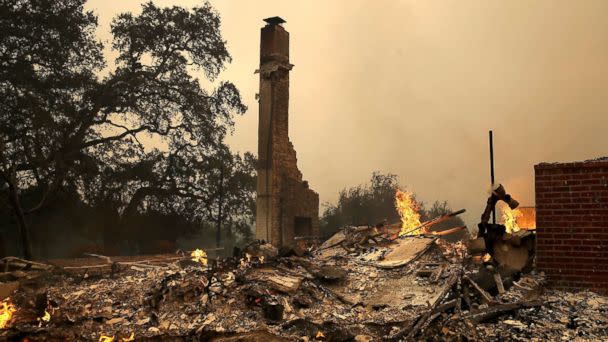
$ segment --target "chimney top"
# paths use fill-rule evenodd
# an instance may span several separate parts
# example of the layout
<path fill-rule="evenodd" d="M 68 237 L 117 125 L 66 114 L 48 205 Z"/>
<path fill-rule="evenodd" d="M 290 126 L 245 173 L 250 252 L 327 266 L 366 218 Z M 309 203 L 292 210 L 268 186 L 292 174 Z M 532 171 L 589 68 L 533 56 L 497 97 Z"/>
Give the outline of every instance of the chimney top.
<path fill-rule="evenodd" d="M 266 25 L 276 25 L 281 24 L 286 22 L 285 20 L 277 16 L 273 17 L 270 17 L 263 20 L 268 24 Z"/>

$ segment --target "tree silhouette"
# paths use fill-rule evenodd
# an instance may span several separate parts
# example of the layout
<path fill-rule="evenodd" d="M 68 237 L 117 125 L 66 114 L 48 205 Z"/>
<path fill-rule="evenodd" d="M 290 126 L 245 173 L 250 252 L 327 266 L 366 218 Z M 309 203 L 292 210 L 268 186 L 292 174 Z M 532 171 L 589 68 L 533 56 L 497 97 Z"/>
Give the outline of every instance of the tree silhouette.
<path fill-rule="evenodd" d="M 215 81 L 219 73 L 231 59 L 220 33 L 220 17 L 208 3 L 189 10 L 180 7 L 160 8 L 149 2 L 143 5 L 141 14 L 122 13 L 112 21 L 113 48 L 119 53 L 111 68 L 107 68 L 102 52 L 103 45 L 94 37 L 98 18 L 83 9 L 84 0 L 45 1 L 41 0 L 7 0 L 0 3 L 0 170 L 0 190 L 17 222 L 25 258 L 32 258 L 28 227 L 28 216 L 44 207 L 64 189 L 73 189 L 87 204 L 116 209 L 121 216 L 115 229 L 121 229 L 138 210 L 149 209 L 171 213 L 183 212 L 214 200 L 210 189 L 204 189 L 206 171 L 195 166 L 206 158 L 211 158 L 225 149 L 223 139 L 233 125 L 233 116 L 246 110 L 235 86 L 229 82 L 220 82 L 210 91 L 204 89 L 195 75 L 199 73 L 210 81 Z M 159 149 L 151 149 L 140 141 L 145 137 L 156 141 Z"/>

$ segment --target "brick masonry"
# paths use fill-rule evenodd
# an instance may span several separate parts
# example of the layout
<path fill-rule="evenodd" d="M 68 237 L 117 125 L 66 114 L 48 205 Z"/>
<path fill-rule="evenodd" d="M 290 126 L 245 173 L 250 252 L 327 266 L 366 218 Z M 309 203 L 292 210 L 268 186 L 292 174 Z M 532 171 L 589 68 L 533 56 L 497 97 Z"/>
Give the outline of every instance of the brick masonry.
<path fill-rule="evenodd" d="M 280 25 L 283 19 L 271 18 L 266 20 L 268 23 L 261 31 L 260 69 L 258 71 L 260 75 L 259 110 L 257 206 L 256 211 L 256 237 L 269 242 L 278 247 L 295 245 L 294 236 L 315 236 L 319 234 L 319 195 L 309 188 L 297 166 L 296 152 L 288 136 L 289 78 L 289 73 L 293 66 L 289 62 L 289 33 Z"/>
<path fill-rule="evenodd" d="M 608 159 L 594 161 L 550 164 L 546 163 L 535 165 L 536 220 L 537 224 L 537 269 L 545 272 L 550 282 L 556 287 L 568 289 L 577 289 L 588 288 L 603 293 L 608 293 Z"/>

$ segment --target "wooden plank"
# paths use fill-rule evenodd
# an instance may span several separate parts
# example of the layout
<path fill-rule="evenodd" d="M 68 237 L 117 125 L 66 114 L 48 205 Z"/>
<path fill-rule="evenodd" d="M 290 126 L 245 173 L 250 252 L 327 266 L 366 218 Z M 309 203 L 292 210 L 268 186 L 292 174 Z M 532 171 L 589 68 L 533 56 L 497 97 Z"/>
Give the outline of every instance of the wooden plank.
<path fill-rule="evenodd" d="M 269 269 L 261 269 L 256 271 L 251 274 L 251 278 L 257 280 L 261 281 L 265 283 L 270 287 L 276 290 L 286 293 L 292 294 L 296 292 L 299 288 L 302 282 L 303 278 L 285 274 L 278 274 L 275 270 Z"/>
<path fill-rule="evenodd" d="M 440 216 L 428 221 L 423 222 L 421 225 L 405 233 L 404 235 L 420 230 L 423 230 L 430 227 L 434 225 L 445 221 L 449 219 L 465 212 L 467 211 L 465 209 L 461 209 L 461 210 Z"/>
<path fill-rule="evenodd" d="M 441 231 L 434 231 L 427 233 L 423 234 L 425 235 L 436 236 L 442 236 L 449 235 L 454 233 L 459 232 L 466 229 L 468 227 L 466 226 L 460 226 L 458 227 L 457 227 Z"/>
<path fill-rule="evenodd" d="M 383 259 L 375 262 L 375 266 L 382 268 L 394 268 L 403 266 L 414 260 L 428 250 L 437 238 L 413 237 L 411 238 L 402 238 L 395 240 L 395 244 L 391 246 L 391 251 L 385 254 Z"/>
<path fill-rule="evenodd" d="M 322 244 L 318 249 L 318 251 L 320 251 L 334 247 L 345 241 L 346 237 L 343 230 L 340 230 Z"/>
<path fill-rule="evenodd" d="M 505 293 L 505 290 L 503 282 L 501 277 L 499 273 L 498 272 L 494 272 L 493 275 L 494 280 L 497 286 L 498 292 L 501 294 Z"/>
<path fill-rule="evenodd" d="M 490 307 L 465 316 L 464 318 L 469 320 L 475 323 L 483 322 L 483 321 L 497 316 L 504 313 L 516 310 L 523 307 L 530 307 L 541 306 L 543 303 L 540 301 L 532 301 L 528 302 L 524 301 L 519 302 L 502 304 Z"/>
<path fill-rule="evenodd" d="M 475 282 L 467 276 L 466 275 L 462 278 L 465 278 L 482 297 L 482 298 L 485 302 L 489 303 L 493 302 L 493 300 L 489 293 L 488 293 Z"/>

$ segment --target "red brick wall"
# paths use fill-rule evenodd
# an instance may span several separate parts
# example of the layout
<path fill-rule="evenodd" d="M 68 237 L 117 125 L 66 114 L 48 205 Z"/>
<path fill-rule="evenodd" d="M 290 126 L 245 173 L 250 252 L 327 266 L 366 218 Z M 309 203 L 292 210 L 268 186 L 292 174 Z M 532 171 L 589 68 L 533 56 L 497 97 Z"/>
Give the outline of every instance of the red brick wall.
<path fill-rule="evenodd" d="M 535 166 L 536 215 L 537 223 L 537 266 L 540 271 L 544 271 L 552 284 L 560 288 L 574 289 L 587 288 L 604 293 L 608 293 L 608 161 L 591 161 L 585 162 L 550 164 L 543 163 Z"/>

